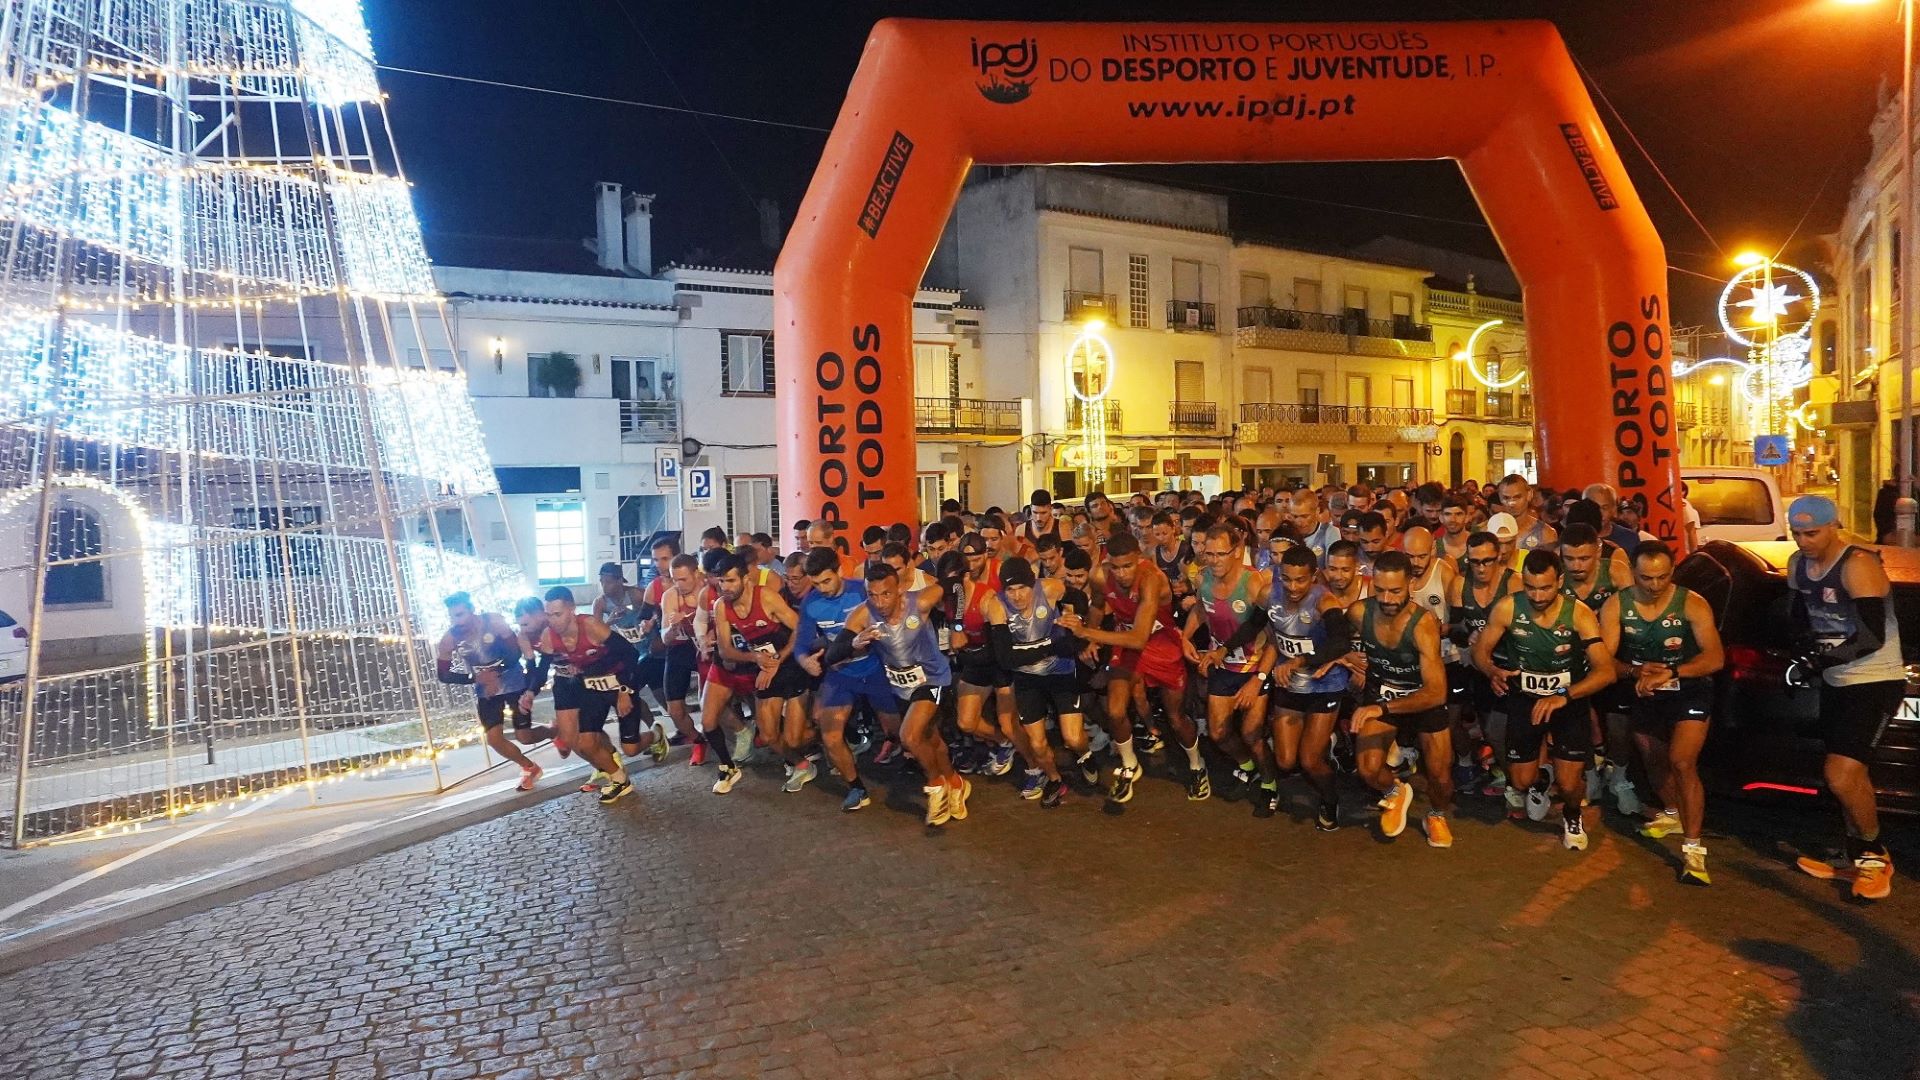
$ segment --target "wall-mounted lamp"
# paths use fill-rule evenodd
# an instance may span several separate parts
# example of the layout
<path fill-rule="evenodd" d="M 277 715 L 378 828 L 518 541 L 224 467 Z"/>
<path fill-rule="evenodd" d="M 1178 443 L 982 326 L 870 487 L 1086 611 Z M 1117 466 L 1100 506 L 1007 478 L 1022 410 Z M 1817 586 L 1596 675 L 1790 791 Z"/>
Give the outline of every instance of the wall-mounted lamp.
<path fill-rule="evenodd" d="M 494 361 L 496 373 L 504 373 L 504 360 L 505 344 L 504 339 L 496 336 L 491 339 L 490 346 L 491 354 Z"/>

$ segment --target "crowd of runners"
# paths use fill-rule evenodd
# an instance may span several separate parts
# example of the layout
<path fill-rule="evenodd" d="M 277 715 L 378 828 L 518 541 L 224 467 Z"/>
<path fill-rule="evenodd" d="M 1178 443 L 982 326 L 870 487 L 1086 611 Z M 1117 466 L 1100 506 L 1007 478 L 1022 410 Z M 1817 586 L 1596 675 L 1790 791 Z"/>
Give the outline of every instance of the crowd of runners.
<path fill-rule="evenodd" d="M 693 552 L 663 538 L 650 551 L 656 573 L 643 589 L 609 562 L 589 611 L 563 586 L 523 601 L 509 614 L 479 611 L 464 593 L 447 598 L 452 628 L 440 644 L 439 678 L 473 685 L 490 747 L 520 766 L 528 790 L 542 772 L 521 748 L 549 740 L 595 767 L 587 789 L 610 805 L 633 790 L 628 764 L 687 746 L 689 764 L 715 768 L 714 794 L 732 791 L 750 754 L 778 757 L 790 793 L 831 772 L 844 812 L 868 807 L 881 767 L 918 771 L 928 827 L 967 819 L 976 778 L 1007 777 L 1010 791 L 1050 809 L 1079 794 L 1124 807 L 1147 777 L 1142 762 L 1162 758 L 1191 801 L 1242 799 L 1262 818 L 1278 815 L 1303 788 L 1322 832 L 1365 820 L 1391 838 L 1415 820 L 1430 847 L 1452 847 L 1456 798 L 1500 799 L 1512 820 L 1557 820 L 1565 849 L 1585 850 L 1592 817 L 1607 799 L 1648 838 L 1681 837 L 1680 881 L 1709 885 L 1700 758 L 1725 656 L 1708 602 L 1673 580 L 1680 551 L 1639 531 L 1634 505 L 1603 484 L 1557 493 L 1511 475 L 1485 487 L 1343 488 L 1090 497 L 1069 510 L 1040 489 L 1016 512 L 945 504 L 938 520 L 839 536 L 828 522 L 797 523 L 792 554 L 779 555 L 775 537 L 707 531 Z M 1791 507 L 1793 614 L 1805 645 L 1789 677 L 1822 681 L 1828 780 L 1847 820 L 1849 863 L 1802 862 L 1807 872 L 1849 879 L 1856 897 L 1885 898 L 1892 877 L 1865 771 L 1874 736 L 1904 695 L 1904 669 L 1885 576 L 1871 550 L 1847 543 L 1830 500 L 1809 495 Z M 552 687 L 554 727 L 533 724 L 534 696 Z"/>

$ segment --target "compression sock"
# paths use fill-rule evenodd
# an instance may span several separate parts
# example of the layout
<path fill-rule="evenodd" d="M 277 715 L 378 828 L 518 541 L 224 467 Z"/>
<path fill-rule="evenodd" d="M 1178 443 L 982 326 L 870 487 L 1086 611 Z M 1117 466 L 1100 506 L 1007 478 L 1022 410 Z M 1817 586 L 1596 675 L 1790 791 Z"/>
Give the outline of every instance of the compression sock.
<path fill-rule="evenodd" d="M 703 731 L 703 737 L 710 751 L 721 765 L 731 768 L 735 767 L 732 751 L 732 739 L 720 726 Z"/>

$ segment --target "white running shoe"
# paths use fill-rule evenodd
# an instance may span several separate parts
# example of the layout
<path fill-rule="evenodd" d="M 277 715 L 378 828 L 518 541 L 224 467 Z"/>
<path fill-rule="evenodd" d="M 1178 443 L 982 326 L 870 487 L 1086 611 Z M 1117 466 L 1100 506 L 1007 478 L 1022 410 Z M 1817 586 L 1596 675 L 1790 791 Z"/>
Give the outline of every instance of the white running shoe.
<path fill-rule="evenodd" d="M 1563 846 L 1569 850 L 1586 850 L 1588 846 L 1588 838 L 1581 821 L 1573 819 L 1568 819 L 1563 822 Z"/>
<path fill-rule="evenodd" d="M 736 766 L 728 766 L 723 764 L 718 767 L 718 777 L 712 787 L 712 793 L 722 795 L 729 793 L 734 787 L 742 776 L 742 770 Z"/>
<path fill-rule="evenodd" d="M 1535 822 L 1544 821 L 1551 807 L 1551 799 L 1547 790 L 1539 787 L 1532 787 L 1525 792 L 1525 804 L 1528 817 Z"/>
<path fill-rule="evenodd" d="M 812 761 L 803 759 L 799 766 L 791 768 L 786 782 L 783 786 L 783 791 L 789 793 L 796 793 L 801 791 L 806 784 L 814 780 L 817 775 L 817 768 Z"/>

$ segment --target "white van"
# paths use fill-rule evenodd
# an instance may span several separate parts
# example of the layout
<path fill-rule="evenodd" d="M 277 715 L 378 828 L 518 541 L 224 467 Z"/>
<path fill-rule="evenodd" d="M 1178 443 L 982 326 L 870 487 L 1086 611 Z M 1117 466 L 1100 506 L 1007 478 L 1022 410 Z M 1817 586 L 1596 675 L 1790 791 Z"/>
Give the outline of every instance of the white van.
<path fill-rule="evenodd" d="M 1719 539 L 1737 542 L 1785 540 L 1789 538 L 1784 502 L 1773 474 L 1765 469 L 1715 466 L 1682 467 L 1681 475 L 1688 488 L 1688 501 L 1701 517 L 1700 540 Z"/>

